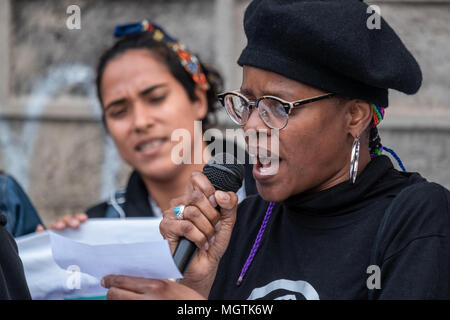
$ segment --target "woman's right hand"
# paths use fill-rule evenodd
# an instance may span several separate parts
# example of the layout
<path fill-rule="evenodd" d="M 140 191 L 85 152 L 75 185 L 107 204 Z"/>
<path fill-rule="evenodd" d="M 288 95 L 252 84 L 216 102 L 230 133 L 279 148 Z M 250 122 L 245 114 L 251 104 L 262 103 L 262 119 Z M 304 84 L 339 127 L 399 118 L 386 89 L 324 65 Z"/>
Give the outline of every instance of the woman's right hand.
<path fill-rule="evenodd" d="M 77 213 L 79 214 L 71 215 L 66 215 L 52 222 L 48 228 L 48 229 L 57 230 L 63 230 L 67 228 L 71 228 L 75 229 L 79 228 L 80 225 L 88 219 L 88 216 L 84 213 Z M 43 226 L 42 225 L 38 225 L 36 229 L 36 232 L 40 232 L 45 230 Z"/>
<path fill-rule="evenodd" d="M 207 297 L 215 277 L 219 262 L 228 246 L 232 231 L 235 223 L 238 200 L 237 194 L 230 192 L 216 191 L 207 177 L 199 172 L 194 172 L 191 176 L 190 180 L 183 196 L 171 201 L 171 207 L 164 212 L 160 227 L 161 234 L 169 241 L 170 249 L 174 252 L 181 237 L 185 237 L 195 243 L 198 249 L 187 269 L 181 282 Z M 174 213 L 174 208 L 179 205 L 185 205 L 183 219 L 178 219 Z M 220 206 L 219 211 L 215 209 L 216 205 Z"/>

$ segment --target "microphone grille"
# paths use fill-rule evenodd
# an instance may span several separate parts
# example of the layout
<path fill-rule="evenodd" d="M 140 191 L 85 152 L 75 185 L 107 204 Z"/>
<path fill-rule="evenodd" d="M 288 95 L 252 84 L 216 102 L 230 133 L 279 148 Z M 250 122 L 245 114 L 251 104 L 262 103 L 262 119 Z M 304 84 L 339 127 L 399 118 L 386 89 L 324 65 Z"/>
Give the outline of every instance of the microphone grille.
<path fill-rule="evenodd" d="M 230 191 L 237 192 L 242 185 L 242 183 L 244 176 L 244 165 L 239 163 L 236 158 L 232 155 L 228 153 L 220 153 L 213 157 L 203 168 L 203 172 L 217 190 L 226 191 Z"/>

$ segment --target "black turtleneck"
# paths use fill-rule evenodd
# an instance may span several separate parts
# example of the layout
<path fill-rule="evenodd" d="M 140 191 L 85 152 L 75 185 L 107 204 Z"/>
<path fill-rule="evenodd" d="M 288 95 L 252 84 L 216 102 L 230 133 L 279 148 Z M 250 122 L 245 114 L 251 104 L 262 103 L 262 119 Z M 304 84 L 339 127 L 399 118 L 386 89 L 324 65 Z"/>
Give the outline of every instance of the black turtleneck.
<path fill-rule="evenodd" d="M 236 286 L 236 282 L 251 250 L 269 204 L 257 195 L 248 198 L 239 205 L 236 224 L 227 250 L 221 261 L 210 295 L 210 299 L 246 299 L 250 298 L 275 299 L 367 299 L 369 295 L 368 282 L 370 286 L 377 285 L 376 277 L 379 273 L 381 289 L 373 289 L 373 297 L 379 299 L 450 299 L 450 192 L 440 185 L 428 182 L 416 173 L 405 173 L 395 170 L 388 157 L 380 156 L 370 161 L 353 185 L 347 181 L 320 192 L 295 195 L 282 202 L 276 204 L 261 240 L 261 244 L 240 286 Z M 368 268 L 372 263 L 371 254 L 376 242 L 375 256 L 380 272 Z M 389 207 L 390 214 L 381 234 L 377 236 L 380 224 Z"/>

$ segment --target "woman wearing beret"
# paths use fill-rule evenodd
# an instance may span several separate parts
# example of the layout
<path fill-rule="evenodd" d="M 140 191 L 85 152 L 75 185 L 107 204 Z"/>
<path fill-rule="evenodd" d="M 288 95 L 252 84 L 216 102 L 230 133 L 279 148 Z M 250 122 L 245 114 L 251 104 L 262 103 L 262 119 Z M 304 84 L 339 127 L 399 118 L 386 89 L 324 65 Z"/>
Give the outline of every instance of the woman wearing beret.
<path fill-rule="evenodd" d="M 247 7 L 244 24 L 248 42 L 238 61 L 243 68 L 243 81 L 239 90 L 224 93 L 219 97 L 230 116 L 246 130 L 269 130 L 271 140 L 279 135 L 279 152 L 271 156 L 279 159 L 279 169 L 267 174 L 265 159 L 259 158 L 253 169 L 259 195 L 249 197 L 237 207 L 236 195 L 215 190 L 202 174 L 193 175 L 184 196 L 173 200 L 171 209 L 165 211 L 160 229 L 174 251 L 181 236 L 192 240 L 199 248 L 180 283 L 120 276 L 108 276 L 103 279 L 104 286 L 109 288 L 108 297 L 114 299 L 188 299 L 192 298 L 231 299 L 450 299 L 450 192 L 439 184 L 429 182 L 418 174 L 395 169 L 389 158 L 382 154 L 384 148 L 376 128 L 388 106 L 388 89 L 395 89 L 408 94 L 416 93 L 421 84 L 421 71 L 416 61 L 384 19 L 379 30 L 370 30 L 366 28 L 367 5 L 357 0 L 339 1 L 283 1 L 255 0 Z M 185 205 L 184 218 L 179 220 L 172 210 L 179 205 Z M 207 200 L 213 193 L 220 210 L 216 210 Z"/>

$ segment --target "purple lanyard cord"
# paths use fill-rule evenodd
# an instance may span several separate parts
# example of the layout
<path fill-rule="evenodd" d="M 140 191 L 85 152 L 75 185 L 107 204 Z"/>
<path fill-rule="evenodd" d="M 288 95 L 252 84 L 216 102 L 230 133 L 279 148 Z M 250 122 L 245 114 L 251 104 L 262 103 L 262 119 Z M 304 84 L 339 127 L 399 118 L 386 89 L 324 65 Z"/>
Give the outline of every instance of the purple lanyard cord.
<path fill-rule="evenodd" d="M 270 202 L 266 212 L 262 223 L 254 243 L 250 253 L 242 269 L 239 277 L 236 284 L 238 287 L 242 282 L 244 277 L 248 269 L 252 262 L 255 255 L 259 248 L 261 240 L 272 212 L 275 202 Z"/>

